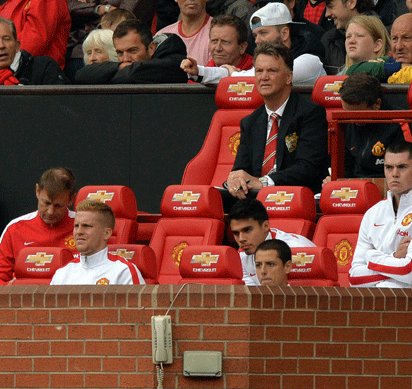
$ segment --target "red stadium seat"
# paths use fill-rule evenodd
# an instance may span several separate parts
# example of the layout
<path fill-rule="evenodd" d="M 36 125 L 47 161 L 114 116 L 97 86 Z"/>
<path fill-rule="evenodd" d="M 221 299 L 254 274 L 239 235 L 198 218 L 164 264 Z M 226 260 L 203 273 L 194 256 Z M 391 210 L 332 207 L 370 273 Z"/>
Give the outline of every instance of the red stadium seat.
<path fill-rule="evenodd" d="M 212 245 L 208 246 L 188 246 L 183 252 L 179 268 L 181 279 L 180 283 L 222 284 L 244 284 L 243 279 L 243 271 L 238 251 L 231 247 L 227 246 L 219 246 Z"/>
<path fill-rule="evenodd" d="M 407 101 L 410 109 L 412 109 L 412 84 L 410 84 L 407 95 Z"/>
<path fill-rule="evenodd" d="M 309 188 L 298 186 L 272 186 L 263 188 L 257 194 L 257 199 L 262 202 L 268 213 L 269 217 L 270 227 L 279 229 L 288 232 L 302 235 L 311 239 L 315 230 L 316 210 L 316 206 L 313 193 Z"/>
<path fill-rule="evenodd" d="M 87 199 L 102 201 L 111 207 L 114 213 L 116 221 L 112 236 L 109 241 L 109 243 L 135 243 L 138 226 L 136 219 L 137 211 L 137 204 L 135 195 L 132 189 L 126 186 L 110 185 L 99 185 L 95 186 L 86 186 L 80 189 L 77 195 L 75 203 L 76 207 L 80 201 Z"/>
<path fill-rule="evenodd" d="M 183 251 L 187 246 L 196 245 L 221 245 L 224 233 L 223 210 L 221 195 L 217 189 L 206 185 L 173 185 L 166 188 L 161 203 L 161 209 L 162 217 L 157 223 L 150 242 L 150 247 L 152 247 L 160 264 L 158 280 L 160 284 L 176 284 L 180 281 L 179 266 Z"/>
<path fill-rule="evenodd" d="M 372 182 L 365 180 L 349 180 L 345 181 L 333 181 L 326 184 L 322 190 L 320 202 L 320 207 L 323 213 L 316 226 L 313 241 L 317 246 L 322 246 L 330 248 L 333 253 L 338 266 L 339 282 L 340 286 L 349 286 L 349 282 L 348 275 L 357 241 L 361 221 L 366 210 L 382 199 L 379 188 Z"/>
<path fill-rule="evenodd" d="M 339 286 L 338 277 L 337 264 L 333 253 L 329 248 L 323 247 L 307 247 L 303 248 L 291 248 L 292 252 L 292 259 L 293 265 L 288 277 L 289 284 L 293 286 Z"/>
<path fill-rule="evenodd" d="M 184 172 L 182 180 L 182 184 L 195 184 L 221 186 L 226 179 L 233 165 L 239 144 L 240 140 L 240 123 L 241 119 L 253 112 L 254 109 L 263 104 L 263 100 L 256 90 L 254 77 L 228 77 L 221 80 L 217 88 L 215 95 L 215 101 L 218 108 L 213 117 L 202 147 L 198 154 L 188 163 Z"/>
<path fill-rule="evenodd" d="M 32 285 L 41 284 L 49 284 L 56 270 L 64 266 L 68 263 L 73 260 L 73 254 L 71 250 L 65 248 L 49 247 L 25 247 L 19 252 L 15 262 L 15 279 L 14 284 L 28 284 Z"/>
<path fill-rule="evenodd" d="M 152 248 L 148 246 L 143 245 L 129 244 L 112 244 L 108 246 L 109 250 L 109 253 L 114 255 L 119 256 L 135 264 L 140 271 L 144 279 L 147 284 L 157 284 L 158 266 L 155 254 Z"/>

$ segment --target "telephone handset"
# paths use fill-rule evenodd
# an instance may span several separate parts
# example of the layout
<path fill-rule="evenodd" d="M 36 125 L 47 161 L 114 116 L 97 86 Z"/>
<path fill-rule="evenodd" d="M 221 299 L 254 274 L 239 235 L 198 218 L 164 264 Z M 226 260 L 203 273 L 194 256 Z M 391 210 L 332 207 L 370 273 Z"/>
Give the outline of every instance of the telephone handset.
<path fill-rule="evenodd" d="M 171 315 L 157 316 L 152 316 L 152 351 L 153 363 L 157 364 L 159 363 L 170 364 L 173 362 L 172 347 L 172 336 Z"/>

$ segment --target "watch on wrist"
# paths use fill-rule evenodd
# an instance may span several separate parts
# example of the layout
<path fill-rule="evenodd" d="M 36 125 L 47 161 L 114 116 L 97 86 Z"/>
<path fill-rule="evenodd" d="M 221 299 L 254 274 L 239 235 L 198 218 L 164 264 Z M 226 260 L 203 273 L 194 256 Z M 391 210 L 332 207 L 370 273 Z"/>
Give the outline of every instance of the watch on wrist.
<path fill-rule="evenodd" d="M 268 185 L 268 178 L 267 176 L 263 176 L 263 177 L 258 178 L 262 185 L 262 187 L 267 187 Z"/>
<path fill-rule="evenodd" d="M 111 5 L 108 4 L 104 6 L 104 9 L 106 13 L 110 12 Z"/>

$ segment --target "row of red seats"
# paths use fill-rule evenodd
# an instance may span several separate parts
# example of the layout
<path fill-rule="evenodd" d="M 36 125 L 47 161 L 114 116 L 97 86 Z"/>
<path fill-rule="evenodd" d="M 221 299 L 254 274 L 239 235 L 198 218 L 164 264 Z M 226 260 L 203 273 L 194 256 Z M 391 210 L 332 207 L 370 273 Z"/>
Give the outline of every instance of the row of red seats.
<path fill-rule="evenodd" d="M 191 278 L 200 282 L 206 279 L 215 283 L 225 278 L 236 279 L 240 262 L 237 251 L 230 247 L 220 246 L 225 239 L 225 224 L 221 195 L 217 189 L 206 185 L 172 185 L 165 189 L 161 204 L 161 218 L 157 221 L 149 245 L 136 245 L 137 232 L 140 227 L 136 221 L 137 208 L 133 190 L 123 186 L 93 186 L 81 188 L 76 203 L 85 198 L 99 199 L 112 207 L 116 217 L 115 233 L 110 241 L 110 250 L 136 263 L 148 283 L 159 283 L 176 284 Z M 300 234 L 312 239 L 318 247 L 294 249 L 294 264 L 291 276 L 291 284 L 348 285 L 348 272 L 355 247 L 361 219 L 365 211 L 381 199 L 380 191 L 375 184 L 365 180 L 331 181 L 322 190 L 320 205 L 323 215 L 316 221 L 316 206 L 313 193 L 306 187 L 268 187 L 261 190 L 257 197 L 267 209 L 271 226 L 290 233 Z M 56 269 L 71 259 L 70 251 L 63 249 L 39 248 L 24 248 L 16 261 L 16 283 L 39 283 L 47 283 Z M 52 255 L 58 255 L 54 261 Z M 229 242 L 234 240 L 226 237 Z"/>

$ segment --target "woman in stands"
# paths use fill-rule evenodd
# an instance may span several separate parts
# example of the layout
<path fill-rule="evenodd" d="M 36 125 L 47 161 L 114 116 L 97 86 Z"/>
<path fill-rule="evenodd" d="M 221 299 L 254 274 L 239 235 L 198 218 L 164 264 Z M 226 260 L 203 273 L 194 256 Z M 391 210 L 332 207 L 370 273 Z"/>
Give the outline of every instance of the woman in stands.
<path fill-rule="evenodd" d="M 118 62 L 117 55 L 112 41 L 113 31 L 109 29 L 100 29 L 91 31 L 83 43 L 82 47 L 84 56 L 84 61 L 86 65 L 94 63 L 99 63 L 107 61 Z"/>
<path fill-rule="evenodd" d="M 389 35 L 382 21 L 377 16 L 357 15 L 350 20 L 346 32 L 345 48 L 347 53 L 345 65 L 338 74 L 346 74 L 347 69 L 352 65 L 363 61 L 378 60 L 387 55 L 390 47 L 390 40 Z"/>

